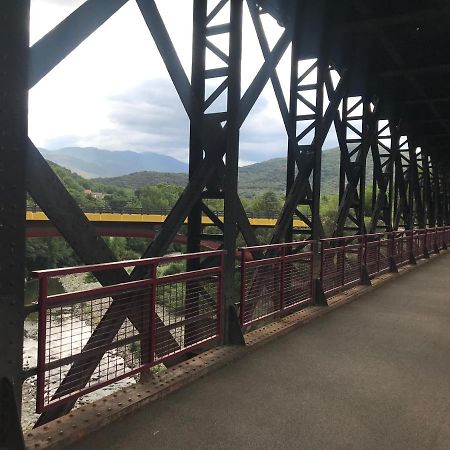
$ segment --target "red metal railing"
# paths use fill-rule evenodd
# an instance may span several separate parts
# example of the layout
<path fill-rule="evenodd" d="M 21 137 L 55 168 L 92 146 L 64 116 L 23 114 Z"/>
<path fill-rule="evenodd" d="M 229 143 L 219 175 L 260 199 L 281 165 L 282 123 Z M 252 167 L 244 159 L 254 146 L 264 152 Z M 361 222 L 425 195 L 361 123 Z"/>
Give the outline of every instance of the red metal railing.
<path fill-rule="evenodd" d="M 202 253 L 34 272 L 40 283 L 39 306 L 37 383 L 37 412 L 42 412 L 145 370 L 208 342 L 216 342 L 221 336 L 221 316 L 223 309 L 223 250 Z M 316 289 L 315 274 L 320 272 L 319 285 L 327 297 L 362 282 L 364 273 L 372 278 L 392 268 L 394 264 L 400 266 L 435 251 L 446 248 L 450 242 L 450 226 L 430 229 L 324 239 L 319 242 L 307 241 L 241 248 L 241 286 L 240 319 L 242 327 L 312 303 Z M 137 266 L 147 275 L 143 279 L 103 287 L 82 286 L 84 290 L 48 296 L 48 279 Z M 219 262 L 212 267 L 191 271 L 184 269 L 185 261 L 214 256 Z M 315 259 L 320 244 L 320 260 Z"/>
<path fill-rule="evenodd" d="M 142 371 L 208 342 L 217 341 L 221 334 L 221 318 L 223 291 L 223 250 L 201 253 L 51 270 L 34 272 L 40 283 L 37 379 L 37 412 L 39 413 Z M 91 273 L 120 268 L 132 268 L 140 265 L 147 275 L 144 279 L 103 287 L 87 288 L 81 291 L 55 295 L 48 295 L 47 287 L 49 278 Z M 219 262 L 215 266 L 204 269 L 168 274 L 180 270 L 173 265 L 205 257 L 217 257 Z"/>
<path fill-rule="evenodd" d="M 246 326 L 299 306 L 311 302 L 313 298 L 314 245 L 314 241 L 301 241 L 291 243 L 241 248 L 241 287 L 240 318 L 241 326 Z M 258 255 L 265 255 L 257 259 Z"/>
<path fill-rule="evenodd" d="M 321 240 L 321 266 L 320 277 L 324 294 L 331 295 L 339 291 L 357 284 L 361 281 L 365 240 L 364 236 L 351 236 L 349 237 L 344 237 L 324 239 Z"/>

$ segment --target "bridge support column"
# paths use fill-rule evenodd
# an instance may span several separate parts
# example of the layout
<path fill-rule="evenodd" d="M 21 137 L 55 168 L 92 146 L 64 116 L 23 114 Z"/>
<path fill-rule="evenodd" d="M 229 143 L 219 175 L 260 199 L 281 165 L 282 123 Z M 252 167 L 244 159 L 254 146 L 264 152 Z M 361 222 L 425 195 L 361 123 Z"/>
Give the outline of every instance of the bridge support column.
<path fill-rule="evenodd" d="M 229 0 L 209 9 L 212 0 L 195 0 L 193 11 L 194 28 L 191 85 L 191 105 L 190 116 L 191 122 L 190 145 L 190 181 L 194 179 L 204 161 L 204 145 L 201 136 L 208 132 L 207 128 L 209 119 L 215 119 L 226 124 L 222 134 L 223 144 L 225 148 L 225 165 L 221 172 L 216 169 L 216 176 L 206 183 L 204 191 L 190 211 L 188 227 L 188 252 L 200 252 L 200 239 L 211 235 L 202 234 L 201 216 L 204 211 L 222 234 L 214 236 L 226 251 L 224 276 L 225 292 L 224 310 L 222 316 L 224 320 L 224 343 L 241 341 L 241 330 L 236 328 L 233 311 L 235 299 L 235 269 L 236 241 L 238 233 L 238 206 L 236 200 L 238 196 L 237 186 L 238 174 L 240 120 L 242 28 L 243 0 Z M 224 218 L 223 223 L 208 206 L 208 201 L 214 199 L 223 202 Z M 228 38 L 229 46 L 228 53 L 217 47 L 208 37 L 219 34 Z M 219 28 L 213 25 L 215 16 L 229 7 L 229 22 Z M 206 67 L 206 56 L 208 52 L 221 61 L 218 67 Z M 189 298 L 191 310 L 198 306 L 201 298 Z M 213 93 L 206 97 L 206 82 L 214 86 Z M 194 270 L 200 267 L 199 262 L 189 264 L 188 269 Z M 226 93 L 226 105 L 224 110 L 221 101 L 222 93 Z M 195 330 L 189 330 L 189 333 L 195 336 Z"/>
<path fill-rule="evenodd" d="M 1 357 L 0 374 L 0 447 L 15 448 L 23 447 L 19 421 L 21 401 L 23 336 L 25 231 L 26 196 L 25 183 L 26 153 L 28 126 L 28 86 L 29 9 L 30 1 L 3 0 L 0 6 L 0 185 L 0 350 Z"/>

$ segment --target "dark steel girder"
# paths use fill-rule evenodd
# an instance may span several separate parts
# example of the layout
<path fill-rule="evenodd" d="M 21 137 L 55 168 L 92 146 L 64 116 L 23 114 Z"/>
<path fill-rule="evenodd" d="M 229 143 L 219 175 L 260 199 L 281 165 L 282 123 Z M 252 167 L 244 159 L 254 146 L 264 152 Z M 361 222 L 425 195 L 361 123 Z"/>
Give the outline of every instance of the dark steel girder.
<path fill-rule="evenodd" d="M 128 0 L 87 0 L 71 14 L 30 48 L 30 68 L 28 85 L 30 89 L 35 85 L 75 49 L 123 6 L 127 3 Z"/>

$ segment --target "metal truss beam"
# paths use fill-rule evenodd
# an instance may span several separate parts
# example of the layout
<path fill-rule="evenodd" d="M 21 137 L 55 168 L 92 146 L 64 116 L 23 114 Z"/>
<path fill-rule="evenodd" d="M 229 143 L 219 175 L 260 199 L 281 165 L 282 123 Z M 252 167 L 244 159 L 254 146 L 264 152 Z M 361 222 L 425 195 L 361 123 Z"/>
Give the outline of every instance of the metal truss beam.
<path fill-rule="evenodd" d="M 30 89 L 35 85 L 85 40 L 122 7 L 126 4 L 128 0 L 87 0 L 78 8 L 51 31 L 33 45 L 30 49 L 30 69 L 28 85 Z"/>

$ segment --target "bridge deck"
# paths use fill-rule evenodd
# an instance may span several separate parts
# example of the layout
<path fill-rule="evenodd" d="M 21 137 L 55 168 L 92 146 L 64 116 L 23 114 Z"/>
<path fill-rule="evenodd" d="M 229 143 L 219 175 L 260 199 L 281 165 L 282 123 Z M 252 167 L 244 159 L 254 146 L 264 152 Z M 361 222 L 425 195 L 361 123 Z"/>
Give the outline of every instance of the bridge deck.
<path fill-rule="evenodd" d="M 117 449 L 240 448 L 376 449 L 448 449 L 450 445 L 450 277 L 450 254 L 436 259 L 386 285 L 302 328 L 276 340 L 247 356 L 171 395 L 139 410 L 133 415 L 100 431 L 77 444 L 74 449 L 99 448 Z"/>

